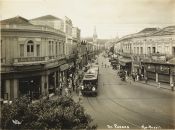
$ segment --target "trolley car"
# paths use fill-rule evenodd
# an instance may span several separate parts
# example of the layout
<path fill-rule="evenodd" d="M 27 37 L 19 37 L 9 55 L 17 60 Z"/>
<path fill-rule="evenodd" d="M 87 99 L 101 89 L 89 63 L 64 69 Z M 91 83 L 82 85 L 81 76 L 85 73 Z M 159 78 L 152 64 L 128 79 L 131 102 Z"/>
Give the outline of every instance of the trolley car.
<path fill-rule="evenodd" d="M 98 82 L 98 71 L 99 71 L 97 67 L 93 67 L 89 69 L 85 74 L 83 78 L 83 84 L 82 89 L 81 91 L 83 95 L 87 94 L 91 94 L 95 96 L 97 96 Z"/>

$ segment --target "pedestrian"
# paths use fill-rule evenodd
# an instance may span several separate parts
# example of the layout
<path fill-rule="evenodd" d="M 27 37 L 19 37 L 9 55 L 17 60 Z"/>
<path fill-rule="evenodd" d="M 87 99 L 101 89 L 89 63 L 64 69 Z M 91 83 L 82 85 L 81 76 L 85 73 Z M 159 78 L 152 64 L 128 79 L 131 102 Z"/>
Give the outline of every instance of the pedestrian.
<path fill-rule="evenodd" d="M 171 90 L 174 91 L 174 83 L 172 81 L 171 86 Z"/>
<path fill-rule="evenodd" d="M 145 81 L 146 85 L 148 81 L 148 77 L 146 76 L 145 76 Z"/>
<path fill-rule="evenodd" d="M 62 83 L 60 86 L 60 95 L 62 95 Z"/>
<path fill-rule="evenodd" d="M 65 95 L 68 96 L 69 96 L 69 90 L 66 86 L 65 91 Z"/>
<path fill-rule="evenodd" d="M 132 78 L 135 83 L 135 76 L 133 72 L 132 77 Z"/>
<path fill-rule="evenodd" d="M 57 85 L 56 90 L 56 95 L 59 96 L 59 87 Z"/>
<path fill-rule="evenodd" d="M 160 82 L 158 82 L 158 88 L 160 88 Z"/>
<path fill-rule="evenodd" d="M 82 96 L 81 87 L 79 87 L 79 99 L 78 97 L 80 103 L 82 100 Z"/>
<path fill-rule="evenodd" d="M 72 87 L 70 82 L 68 85 L 69 94 L 70 93 L 71 95 L 71 91 Z"/>

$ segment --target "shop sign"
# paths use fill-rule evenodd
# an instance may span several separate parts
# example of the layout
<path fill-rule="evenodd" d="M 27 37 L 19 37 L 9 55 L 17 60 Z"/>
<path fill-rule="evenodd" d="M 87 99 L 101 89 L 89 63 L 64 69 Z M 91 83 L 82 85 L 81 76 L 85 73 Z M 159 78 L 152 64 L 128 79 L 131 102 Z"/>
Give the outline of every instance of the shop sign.
<path fill-rule="evenodd" d="M 160 73 L 161 74 L 169 74 L 169 67 L 168 66 L 160 65 L 161 66 L 156 66 L 156 72 Z"/>
<path fill-rule="evenodd" d="M 173 68 L 170 68 L 170 71 L 172 75 L 175 75 L 175 67 L 171 67 Z"/>
<path fill-rule="evenodd" d="M 147 71 L 151 72 L 155 72 L 155 66 L 153 65 L 146 65 L 146 67 L 145 67 Z"/>

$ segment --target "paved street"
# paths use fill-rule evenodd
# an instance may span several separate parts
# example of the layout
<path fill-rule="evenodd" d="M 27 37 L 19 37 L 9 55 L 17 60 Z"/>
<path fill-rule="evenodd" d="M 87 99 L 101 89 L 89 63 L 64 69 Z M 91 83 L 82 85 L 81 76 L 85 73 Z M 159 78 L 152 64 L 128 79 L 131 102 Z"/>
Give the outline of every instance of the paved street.
<path fill-rule="evenodd" d="M 106 68 L 101 66 L 102 62 L 105 64 L 109 64 L 108 59 L 104 59 L 101 55 L 99 58 L 100 72 L 99 80 L 98 95 L 97 97 L 92 97 L 88 96 L 83 98 L 83 105 L 88 113 L 93 117 L 94 121 L 98 123 L 98 128 L 104 128 L 102 129 L 119 127 L 130 128 L 141 128 L 145 127 L 166 128 L 175 128 L 175 92 L 171 92 L 170 90 L 166 90 L 142 84 L 137 82 L 133 82 L 127 81 L 128 82 L 121 81 L 117 75 L 117 71 L 112 69 L 110 66 Z"/>

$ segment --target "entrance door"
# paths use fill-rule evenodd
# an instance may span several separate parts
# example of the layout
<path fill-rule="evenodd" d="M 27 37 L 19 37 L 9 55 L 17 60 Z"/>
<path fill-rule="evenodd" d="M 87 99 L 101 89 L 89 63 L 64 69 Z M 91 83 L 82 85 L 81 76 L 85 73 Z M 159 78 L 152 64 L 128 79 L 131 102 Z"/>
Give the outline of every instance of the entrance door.
<path fill-rule="evenodd" d="M 172 47 L 172 55 L 175 56 L 175 47 Z"/>
<path fill-rule="evenodd" d="M 34 56 L 34 45 L 33 41 L 29 40 L 31 41 L 28 41 L 27 46 L 27 56 L 32 57 Z"/>

